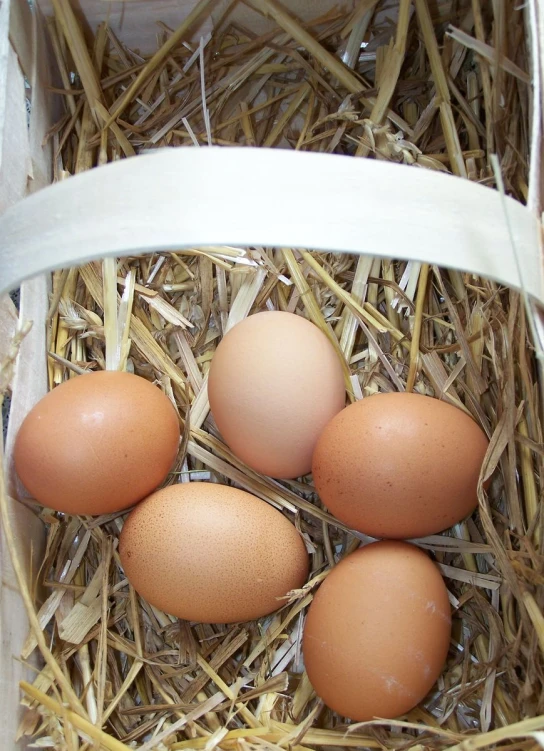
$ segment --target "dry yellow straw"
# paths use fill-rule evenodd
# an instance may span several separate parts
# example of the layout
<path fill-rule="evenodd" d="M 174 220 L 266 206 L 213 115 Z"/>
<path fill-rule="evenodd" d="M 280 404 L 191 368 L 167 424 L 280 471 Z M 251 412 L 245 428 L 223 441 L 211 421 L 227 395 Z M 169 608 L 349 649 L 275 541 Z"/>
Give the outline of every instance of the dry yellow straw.
<path fill-rule="evenodd" d="M 295 40 L 312 55 L 352 94 L 361 96 L 364 103 L 369 103 L 372 107 L 375 103 L 375 98 L 363 98 L 362 96 L 367 87 L 356 75 L 335 56 L 327 50 L 308 32 L 275 0 L 253 0 L 254 5 L 260 9 L 264 14 L 269 16 Z M 395 113 L 389 111 L 388 115 L 395 124 L 406 132 L 411 132 L 411 129 L 406 122 Z"/>
<path fill-rule="evenodd" d="M 78 24 L 69 0 L 53 0 L 53 6 L 74 60 L 83 85 L 89 106 L 96 121 L 95 108 L 102 98 L 102 94 L 97 73 L 87 48 L 81 28 Z"/>
<path fill-rule="evenodd" d="M 66 708 L 50 697 L 34 687 L 25 681 L 21 681 L 19 685 L 22 690 L 40 704 L 56 714 L 59 718 L 64 717 L 68 722 L 94 740 L 98 742 L 110 751 L 132 751 L 130 748 L 120 741 L 112 737 L 76 713 Z"/>
<path fill-rule="evenodd" d="M 158 51 L 153 56 L 147 63 L 117 103 L 111 116 L 106 123 L 106 127 L 109 127 L 118 116 L 122 113 L 125 108 L 133 99 L 144 84 L 161 63 L 167 58 L 170 53 L 203 14 L 209 6 L 214 4 L 215 0 L 200 0 L 178 28 Z"/>
<path fill-rule="evenodd" d="M 417 367 L 419 355 L 419 347 L 422 323 L 423 309 L 425 301 L 429 269 L 428 264 L 423 264 L 420 271 L 416 301 L 416 307 L 414 325 L 410 350 L 410 360 L 409 371 L 406 386 L 406 391 L 409 392 L 413 390 L 417 373 Z"/>

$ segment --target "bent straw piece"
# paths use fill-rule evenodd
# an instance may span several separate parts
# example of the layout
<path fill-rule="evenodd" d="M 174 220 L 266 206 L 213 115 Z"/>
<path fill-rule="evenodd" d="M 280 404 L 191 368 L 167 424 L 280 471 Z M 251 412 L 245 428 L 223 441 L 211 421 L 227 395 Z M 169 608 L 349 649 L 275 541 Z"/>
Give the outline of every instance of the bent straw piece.
<path fill-rule="evenodd" d="M 65 718 L 68 722 L 91 738 L 99 743 L 110 751 L 132 751 L 129 747 L 106 733 L 75 712 L 67 708 L 25 681 L 19 683 L 21 690 L 40 704 L 56 714 L 60 718 Z"/>
<path fill-rule="evenodd" d="M 406 45 L 410 16 L 411 0 L 401 0 L 400 4 L 395 43 L 388 53 L 381 78 L 378 94 L 370 115 L 370 120 L 377 125 L 382 123 L 387 114 L 392 97 L 400 75 L 401 69 L 405 59 Z M 371 148 L 363 142 L 357 151 L 357 156 L 368 156 Z"/>
<path fill-rule="evenodd" d="M 355 311 L 370 325 L 381 334 L 387 330 L 393 333 L 394 329 L 384 317 L 388 324 L 383 324 L 379 322 L 361 306 L 332 279 L 332 278 L 313 256 L 307 251 L 300 251 L 304 260 L 343 301 Z M 397 332 L 399 341 L 403 335 Z"/>
<path fill-rule="evenodd" d="M 197 663 L 227 698 L 236 703 L 235 705 L 240 714 L 250 727 L 258 727 L 259 723 L 249 709 L 242 702 L 236 702 L 236 695 L 231 689 L 220 677 L 213 669 L 209 663 L 199 654 L 197 652 Z"/>

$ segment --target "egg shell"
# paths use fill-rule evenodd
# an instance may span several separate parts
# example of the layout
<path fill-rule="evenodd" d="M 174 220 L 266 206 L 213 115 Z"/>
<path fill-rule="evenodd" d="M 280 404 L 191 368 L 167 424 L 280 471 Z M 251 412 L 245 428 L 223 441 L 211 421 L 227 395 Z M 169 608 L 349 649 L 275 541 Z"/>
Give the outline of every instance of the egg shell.
<path fill-rule="evenodd" d="M 437 533 L 455 524 L 474 511 L 477 505 L 477 486 L 480 470 L 488 445 L 487 437 L 473 419 L 461 410 L 437 399 L 412 393 L 389 393 L 367 397 L 349 406 L 332 419 L 321 434 L 313 458 L 313 476 L 316 489 L 322 501 L 331 513 L 351 528 L 377 538 L 409 539 Z"/>
<path fill-rule="evenodd" d="M 313 451 L 320 433 L 330 419 L 345 406 L 345 388 L 341 362 L 327 336 L 311 322 L 297 315 L 279 311 L 270 311 L 249 316 L 230 330 L 219 344 L 213 358 L 209 375 L 208 390 L 211 410 L 222 436 L 233 452 L 250 467 L 266 475 L 279 478 L 294 478 L 310 472 Z"/>
<path fill-rule="evenodd" d="M 316 692 L 332 710 L 355 721 L 366 721 L 376 717 L 393 718 L 408 712 L 424 698 L 439 676 L 447 656 L 451 630 L 451 618 L 447 591 L 438 569 L 426 554 L 411 544 L 394 541 L 383 541 L 361 548 L 341 561 L 331 572 L 318 590 L 310 607 L 304 628 L 303 649 L 305 665 L 310 681 Z"/>
<path fill-rule="evenodd" d="M 303 540 L 293 525 L 279 512 L 265 502 L 241 490 L 213 483 L 194 482 L 173 485 L 156 492 L 137 506 L 125 522 L 120 539 L 120 557 L 126 576 L 139 594 L 157 608 L 185 620 L 209 623 L 227 623 L 251 620 L 269 614 L 286 603 L 281 598 L 304 583 L 308 573 L 308 557 Z"/>
<path fill-rule="evenodd" d="M 58 386 L 37 403 L 24 420 L 16 438 L 14 453 L 15 468 L 26 489 L 44 506 L 67 513 L 95 515 L 114 512 L 127 508 L 149 494 L 164 480 L 172 466 L 178 450 L 180 434 L 178 415 L 171 402 L 160 389 L 141 377 L 124 372 L 100 371 L 74 377 Z"/>

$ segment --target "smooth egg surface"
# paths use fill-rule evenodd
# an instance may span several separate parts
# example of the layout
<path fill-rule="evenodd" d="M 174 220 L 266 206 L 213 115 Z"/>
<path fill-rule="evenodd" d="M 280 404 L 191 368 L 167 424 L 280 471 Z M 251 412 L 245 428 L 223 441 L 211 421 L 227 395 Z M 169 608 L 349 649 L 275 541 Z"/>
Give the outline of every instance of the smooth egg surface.
<path fill-rule="evenodd" d="M 330 573 L 318 590 L 310 607 L 304 628 L 303 649 L 305 665 L 310 681 L 316 692 L 331 709 L 355 721 L 366 721 L 375 717 L 394 718 L 409 711 L 425 697 L 442 671 L 448 652 L 451 628 L 450 608 L 447 591 L 438 568 L 424 552 L 405 542 L 383 541 L 361 548 L 341 561 Z"/>
<path fill-rule="evenodd" d="M 321 434 L 314 453 L 312 470 L 316 489 L 322 501 L 332 514 L 350 527 L 375 538 L 411 539 L 436 533 L 450 527 L 472 513 L 478 504 L 477 489 L 479 474 L 488 445 L 487 437 L 473 419 L 461 410 L 437 399 L 412 393 L 390 393 L 371 396 L 350 405 L 332 419 Z"/>
<path fill-rule="evenodd" d="M 328 338 L 317 326 L 300 316 L 280 311 L 272 311 L 252 315 L 240 322 L 227 333 L 215 352 L 210 369 L 208 387 L 211 410 L 222 436 L 233 452 L 250 467 L 266 475 L 279 478 L 295 478 L 310 472 L 313 451 L 322 430 L 330 419 L 342 409 L 345 403 L 345 387 L 341 362 Z"/>
<path fill-rule="evenodd" d="M 171 469 L 177 454 L 180 436 L 179 421 L 175 408 L 162 391 L 144 378 L 124 372 L 100 371 L 72 378 L 58 386 L 37 403 L 24 420 L 16 438 L 14 453 L 15 468 L 26 489 L 44 506 L 67 513 L 95 515 L 114 512 L 129 507 L 156 489 Z"/>

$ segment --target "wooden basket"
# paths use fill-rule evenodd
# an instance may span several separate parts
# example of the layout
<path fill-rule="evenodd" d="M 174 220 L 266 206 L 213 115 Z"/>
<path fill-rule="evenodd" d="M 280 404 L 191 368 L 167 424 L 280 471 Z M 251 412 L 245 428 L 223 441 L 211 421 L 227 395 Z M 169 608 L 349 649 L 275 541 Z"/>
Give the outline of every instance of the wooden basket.
<path fill-rule="evenodd" d="M 55 118 L 53 98 L 49 92 L 52 73 L 42 14 L 51 12 L 46 0 L 32 13 L 25 0 L 13 0 L 0 3 L 0 250 L 0 288 L 4 293 L 21 284 L 20 320 L 31 320 L 34 326 L 22 343 L 12 384 L 13 393 L 6 445 L 6 464 L 10 497 L 23 493 L 14 476 L 11 457 L 14 437 L 26 413 L 46 391 L 45 328 L 49 288 L 47 271 L 110 255 L 117 257 L 156 250 L 221 244 L 302 247 L 389 257 L 394 246 L 396 258 L 417 260 L 470 272 L 522 290 L 535 310 L 544 302 L 541 227 L 542 97 L 544 16 L 536 0 L 526 3 L 527 35 L 532 54 L 532 78 L 534 99 L 529 194 L 527 207 L 486 188 L 448 175 L 374 161 L 285 151 L 221 148 L 164 150 L 94 170 L 48 188 L 52 178 L 52 149 L 42 143 Z M 33 674 L 17 658 L 28 632 L 27 618 L 4 539 L 1 546 L 0 623 L 0 724 L 3 748 L 10 749 L 20 719 L 18 681 Z M 153 49 L 155 42 L 154 22 L 159 19 L 176 27 L 195 5 L 194 0 L 163 0 L 102 3 L 80 0 L 92 28 L 107 15 L 121 40 L 140 49 Z M 28 578 L 35 575 L 43 550 L 43 528 L 31 512 L 15 501 L 9 511 Z M 18 317 L 9 298 L 3 297 L 0 327 L 0 356 L 7 355 Z M 284 4 L 303 18 L 335 5 L 334 0 L 292 0 Z M 262 31 L 267 21 L 243 5 L 235 9 L 245 25 Z M 213 18 L 221 16 L 228 3 L 222 0 L 213 11 Z M 180 174 L 191 174 L 191 184 L 179 180 Z M 266 184 L 259 185 L 256 175 L 267 175 Z"/>

